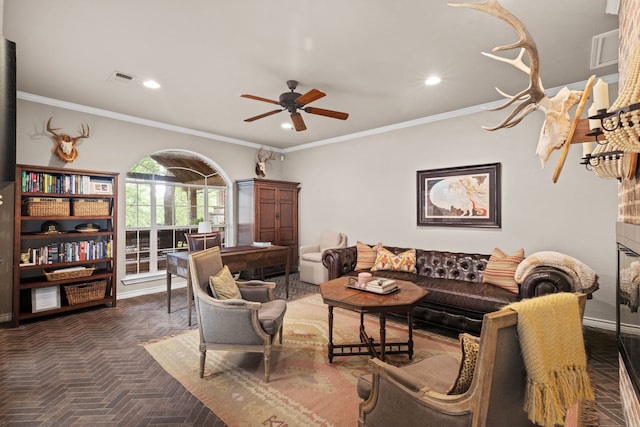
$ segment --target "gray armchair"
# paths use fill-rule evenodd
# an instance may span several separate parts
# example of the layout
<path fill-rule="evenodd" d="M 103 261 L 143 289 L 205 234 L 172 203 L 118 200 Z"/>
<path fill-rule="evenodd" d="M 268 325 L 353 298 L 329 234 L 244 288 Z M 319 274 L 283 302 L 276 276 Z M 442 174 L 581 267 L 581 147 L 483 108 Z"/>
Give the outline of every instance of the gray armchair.
<path fill-rule="evenodd" d="M 523 409 L 527 379 L 517 328 L 518 315 L 515 311 L 503 310 L 485 315 L 478 348 L 477 359 L 468 391 L 458 394 L 446 394 L 457 378 L 460 364 L 454 357 L 441 354 L 401 368 L 390 365 L 377 359 L 371 359 L 372 374 L 361 377 L 357 387 L 359 396 L 364 399 L 359 405 L 359 426 L 384 427 L 392 425 L 413 426 L 534 426 Z M 579 298 L 580 314 L 584 311 L 586 297 L 583 293 Z"/>
<path fill-rule="evenodd" d="M 265 382 L 269 382 L 270 370 L 270 356 L 274 340 L 277 334 L 282 344 L 283 320 L 286 309 L 286 300 L 274 299 L 273 292 L 276 283 L 259 281 L 236 282 L 243 299 L 218 299 L 209 283 L 211 276 L 215 276 L 224 267 L 218 246 L 189 254 L 189 265 L 200 335 L 200 377 L 203 377 L 207 349 L 228 351 L 259 352 L 264 354 Z"/>

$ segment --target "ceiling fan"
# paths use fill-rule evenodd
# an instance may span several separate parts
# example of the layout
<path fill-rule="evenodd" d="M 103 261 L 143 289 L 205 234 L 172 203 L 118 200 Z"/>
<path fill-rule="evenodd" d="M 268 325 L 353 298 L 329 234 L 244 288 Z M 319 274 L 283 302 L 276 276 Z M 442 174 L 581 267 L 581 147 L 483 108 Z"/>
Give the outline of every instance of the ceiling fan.
<path fill-rule="evenodd" d="M 312 107 L 306 107 L 304 106 L 327 95 L 318 89 L 312 89 L 306 93 L 302 94 L 295 92 L 298 82 L 294 80 L 288 80 L 287 85 L 291 91 L 280 94 L 278 101 L 247 94 L 242 94 L 241 97 L 257 100 L 274 104 L 281 106 L 283 108 L 270 111 L 244 120 L 246 122 L 250 122 L 284 111 L 289 111 L 293 125 L 296 131 L 302 131 L 306 130 L 306 125 L 298 109 L 310 114 L 314 114 L 342 120 L 349 118 L 347 113 Z"/>

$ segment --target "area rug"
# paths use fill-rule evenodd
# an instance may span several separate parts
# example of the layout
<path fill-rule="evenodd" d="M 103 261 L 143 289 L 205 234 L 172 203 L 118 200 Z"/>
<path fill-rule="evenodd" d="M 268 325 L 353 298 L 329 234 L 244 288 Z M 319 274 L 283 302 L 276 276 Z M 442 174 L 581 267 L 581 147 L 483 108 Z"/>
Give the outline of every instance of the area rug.
<path fill-rule="evenodd" d="M 338 356 L 329 364 L 327 354 L 328 327 L 326 306 L 319 295 L 315 294 L 288 303 L 284 326 L 283 345 L 274 346 L 271 362 L 271 378 L 269 383 L 264 383 L 264 367 L 261 353 L 207 351 L 204 379 L 199 378 L 199 331 L 194 330 L 162 340 L 145 344 L 145 348 L 165 370 L 230 426 L 340 426 L 351 427 L 357 425 L 359 399 L 356 392 L 356 384 L 359 377 L 366 372 L 369 358 L 365 356 Z M 460 358 L 457 340 L 422 331 L 414 331 L 414 351 L 413 362 L 445 352 Z M 334 313 L 334 343 L 358 341 L 359 314 L 335 308 Z M 406 324 L 387 320 L 387 341 L 406 341 L 407 333 Z M 366 316 L 365 323 L 368 332 L 376 338 L 379 328 L 378 317 Z M 406 355 L 392 355 L 387 357 L 387 361 L 396 365 L 411 363 Z"/>

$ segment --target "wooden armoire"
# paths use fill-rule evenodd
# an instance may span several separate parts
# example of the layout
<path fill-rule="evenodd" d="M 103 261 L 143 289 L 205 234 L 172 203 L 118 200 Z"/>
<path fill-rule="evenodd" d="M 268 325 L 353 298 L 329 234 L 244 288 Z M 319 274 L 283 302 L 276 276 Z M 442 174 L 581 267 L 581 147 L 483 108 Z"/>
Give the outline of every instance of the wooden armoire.
<path fill-rule="evenodd" d="M 237 228 L 238 245 L 250 245 L 256 242 L 270 242 L 274 245 L 290 247 L 290 271 L 295 272 L 298 268 L 298 203 L 299 183 L 255 178 L 236 181 L 237 188 L 238 214 Z M 284 273 L 284 266 L 265 269 L 264 276 Z"/>

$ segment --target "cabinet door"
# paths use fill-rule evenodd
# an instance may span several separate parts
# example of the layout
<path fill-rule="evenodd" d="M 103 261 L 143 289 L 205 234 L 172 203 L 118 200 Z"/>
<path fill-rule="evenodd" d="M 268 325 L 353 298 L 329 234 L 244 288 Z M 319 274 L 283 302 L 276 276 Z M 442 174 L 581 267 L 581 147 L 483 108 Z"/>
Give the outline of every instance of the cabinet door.
<path fill-rule="evenodd" d="M 278 192 L 278 209 L 276 215 L 276 221 L 278 225 L 278 244 L 283 245 L 297 245 L 297 189 L 293 188 L 280 188 Z"/>
<path fill-rule="evenodd" d="M 257 201 L 256 205 L 255 218 L 256 225 L 255 230 L 255 241 L 272 242 L 276 245 L 278 240 L 277 225 L 277 202 L 278 190 L 274 187 L 256 187 L 256 197 Z"/>

